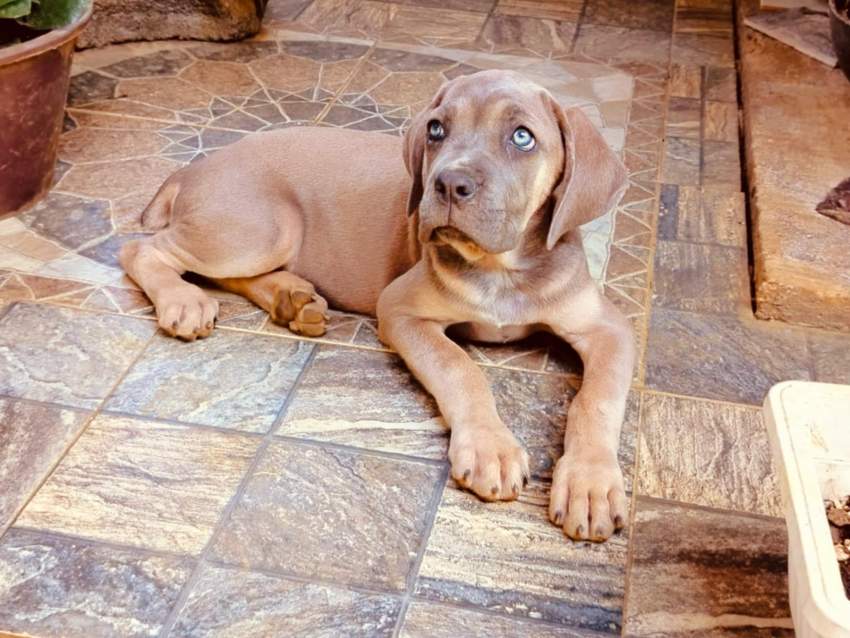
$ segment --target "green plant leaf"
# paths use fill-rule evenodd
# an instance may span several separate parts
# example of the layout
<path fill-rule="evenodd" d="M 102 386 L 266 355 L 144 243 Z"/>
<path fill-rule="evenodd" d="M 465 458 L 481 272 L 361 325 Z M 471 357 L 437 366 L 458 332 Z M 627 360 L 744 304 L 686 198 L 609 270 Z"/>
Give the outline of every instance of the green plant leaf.
<path fill-rule="evenodd" d="M 31 0 L 0 0 L 0 18 L 19 18 L 28 15 L 31 10 Z"/>
<path fill-rule="evenodd" d="M 49 29 L 62 27 L 73 23 L 83 15 L 90 4 L 92 0 L 33 0 L 33 8 L 29 16 L 21 22 L 32 28 L 39 29 Z"/>

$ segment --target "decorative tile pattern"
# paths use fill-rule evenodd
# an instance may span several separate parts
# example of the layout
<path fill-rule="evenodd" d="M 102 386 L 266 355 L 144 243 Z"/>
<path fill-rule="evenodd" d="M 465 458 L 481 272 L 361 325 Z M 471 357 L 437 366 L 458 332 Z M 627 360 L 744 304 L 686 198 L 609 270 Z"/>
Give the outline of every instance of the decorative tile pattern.
<path fill-rule="evenodd" d="M 212 554 L 218 560 L 253 568 L 395 592 L 404 590 L 419 546 L 425 533 L 429 507 L 444 470 L 438 466 L 279 441 L 272 443 L 266 450 L 239 501 L 212 548 Z"/>
<path fill-rule="evenodd" d="M 0 494 L 0 536 L 24 504 L 83 428 L 87 417 L 87 413 L 8 399 L 0 398 L 0 485 L 4 486 Z"/>
<path fill-rule="evenodd" d="M 763 326 L 753 321 L 745 322 L 732 317 L 710 316 L 657 308 L 652 311 L 650 332 L 647 346 L 646 385 L 652 388 L 682 394 L 760 405 L 770 387 L 779 381 L 797 379 L 806 380 L 811 378 L 805 337 L 798 331 L 776 325 Z"/>
<path fill-rule="evenodd" d="M 625 534 L 617 535 L 604 544 L 574 543 L 548 521 L 545 507 L 548 495 L 544 489 L 533 495 L 534 484 L 516 502 L 484 505 L 473 495 L 446 487 L 420 570 L 415 593 L 427 599 L 474 606 L 514 616 L 541 619 L 579 629 L 618 634 L 620 629 L 627 542 Z"/>
<path fill-rule="evenodd" d="M 81 408 L 93 408 L 100 402 L 143 347 L 155 330 L 153 322 L 110 315 L 92 313 L 39 304 L 16 304 L 0 321 L 0 369 L 5 370 L 0 380 L 0 393 L 17 397 L 53 402 Z"/>
<path fill-rule="evenodd" d="M 115 636 L 144 637 L 158 635 L 169 612 L 191 572 L 192 562 L 186 558 L 151 555 L 141 552 L 98 545 L 25 530 L 11 529 L 0 540 L 0 626 L 2 630 L 29 635 L 61 635 L 70 638 L 111 638 Z"/>
<path fill-rule="evenodd" d="M 725 245 L 743 249 L 746 245 L 745 197 L 742 193 L 723 185 L 690 186 L 670 184 L 663 184 L 661 192 L 661 209 L 658 232 L 659 239 L 671 240 L 676 239 Z"/>
<path fill-rule="evenodd" d="M 646 393 L 643 397 L 640 437 L 638 490 L 639 494 L 713 507 L 782 517 L 777 479 L 771 464 L 771 457 L 760 409 L 743 406 Z"/>
<path fill-rule="evenodd" d="M 692 635 L 730 636 L 743 635 L 762 638 L 794 635 L 788 607 L 787 587 L 786 535 L 784 521 L 688 507 L 672 503 L 639 498 L 635 515 L 633 553 L 625 634 L 629 636 Z"/>
<path fill-rule="evenodd" d="M 205 565 L 193 587 L 170 636 L 190 638 L 233 635 L 242 638 L 263 638 L 270 635 L 287 636 L 346 636 L 367 638 L 391 636 L 401 608 L 401 600 L 392 596 L 358 593 L 334 587 L 294 581 L 274 576 L 209 565 Z"/>
<path fill-rule="evenodd" d="M 198 554 L 206 543 L 225 505 L 233 494 L 259 443 L 256 439 L 234 434 L 110 416 L 100 416 L 94 420 L 18 518 L 17 525 L 156 550 Z"/>
<path fill-rule="evenodd" d="M 265 432 L 269 430 L 312 349 L 311 343 L 243 333 L 219 328 L 209 337 L 197 342 L 188 343 L 161 335 L 157 336 L 106 404 L 109 410 L 137 415 L 171 419 L 183 422 L 250 432 Z"/>

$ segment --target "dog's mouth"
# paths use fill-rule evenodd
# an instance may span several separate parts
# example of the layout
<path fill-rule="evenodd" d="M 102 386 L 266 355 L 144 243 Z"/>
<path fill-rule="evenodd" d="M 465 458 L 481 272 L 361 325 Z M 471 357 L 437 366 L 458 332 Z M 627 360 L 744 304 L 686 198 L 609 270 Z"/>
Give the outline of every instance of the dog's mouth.
<path fill-rule="evenodd" d="M 466 260 L 471 262 L 480 260 L 488 253 L 483 249 L 463 232 L 453 227 L 447 226 L 440 226 L 433 230 L 430 237 L 430 241 L 438 245 L 448 245 L 456 251 Z"/>

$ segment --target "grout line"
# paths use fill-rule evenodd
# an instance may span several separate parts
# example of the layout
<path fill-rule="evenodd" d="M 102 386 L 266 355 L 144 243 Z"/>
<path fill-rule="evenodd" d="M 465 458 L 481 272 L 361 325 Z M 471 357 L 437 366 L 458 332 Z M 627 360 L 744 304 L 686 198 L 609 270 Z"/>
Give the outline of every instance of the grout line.
<path fill-rule="evenodd" d="M 78 433 L 64 448 L 53 463 L 45 473 L 42 479 L 30 490 L 30 494 L 19 506 L 10 518 L 7 527 L 0 530 L 0 537 L 14 525 L 20 515 L 56 470 L 68 453 L 88 430 L 92 423 L 101 413 L 104 407 L 115 391 L 123 382 L 129 372 L 141 358 L 147 350 L 157 333 L 155 330 L 140 348 L 138 353 L 128 364 L 110 388 L 106 395 L 84 421 Z"/>
<path fill-rule="evenodd" d="M 637 495 L 637 500 L 650 503 L 664 504 L 681 508 L 707 512 L 735 517 L 742 517 L 756 520 L 776 522 L 779 521 L 784 522 L 786 518 L 773 516 L 742 510 L 726 509 L 703 505 L 696 503 L 681 501 L 646 495 Z"/>
<path fill-rule="evenodd" d="M 396 638 L 400 635 L 415 588 L 419 573 L 433 529 L 449 476 L 449 470 L 447 464 L 432 495 L 428 507 L 428 515 L 426 520 L 420 545 L 416 558 L 410 569 L 406 591 L 403 598 L 401 607 L 392 636 Z"/>
<path fill-rule="evenodd" d="M 237 488 L 223 509 L 213 529 L 207 542 L 197 557 L 197 562 L 190 576 L 184 584 L 177 599 L 164 623 L 160 632 L 160 636 L 167 636 L 173 628 L 187 600 L 190 593 L 199 579 L 202 566 L 237 505 L 246 491 L 248 484 L 266 451 L 273 440 L 275 427 L 283 417 L 292 401 L 303 377 L 311 366 L 319 347 L 314 346 L 306 360 L 277 415 L 274 424 L 264 436 L 262 441 L 259 445 Z"/>
<path fill-rule="evenodd" d="M 644 394 L 666 397 L 682 399 L 699 402 L 708 403 L 753 410 L 761 410 L 760 405 L 746 403 L 693 395 L 687 395 L 655 389 L 654 388 L 640 387 L 635 386 L 635 389 Z"/>
<path fill-rule="evenodd" d="M 344 83 L 334 94 L 332 98 L 328 101 L 323 109 L 316 115 L 310 124 L 316 125 L 322 122 L 332 108 L 340 103 L 339 99 L 345 92 L 365 65 L 377 47 L 377 38 L 371 40 L 371 44 L 366 51 L 360 58 L 352 71 L 347 78 Z M 320 74 L 316 88 L 320 88 L 322 78 Z"/>
<path fill-rule="evenodd" d="M 634 559 L 634 543 L 635 519 L 637 503 L 638 484 L 640 479 L 640 445 L 643 420 L 643 408 L 644 394 L 638 392 L 638 421 L 635 434 L 635 460 L 633 468 L 632 485 L 632 491 L 629 505 L 630 507 L 629 513 L 627 553 L 624 574 L 624 584 L 623 605 L 621 611 L 621 635 L 625 636 L 631 579 L 631 571 Z"/>
<path fill-rule="evenodd" d="M 433 467 L 447 467 L 448 462 L 447 458 L 437 459 L 415 456 L 407 454 L 341 444 L 329 441 L 302 438 L 274 433 L 275 440 L 285 441 L 295 444 L 348 453 L 407 462 L 408 463 L 417 463 Z"/>
<path fill-rule="evenodd" d="M 587 6 L 589 0 L 584 0 L 576 22 L 576 27 L 568 49 L 568 55 L 575 55 L 575 48 L 578 41 L 581 29 L 584 23 Z"/>
<path fill-rule="evenodd" d="M 191 554 L 159 549 L 154 549 L 127 543 L 123 543 L 48 529 L 37 528 L 28 526 L 15 526 L 14 530 L 28 533 L 66 542 L 78 542 L 120 551 L 136 552 L 155 557 L 168 558 L 175 558 L 197 560 Z"/>

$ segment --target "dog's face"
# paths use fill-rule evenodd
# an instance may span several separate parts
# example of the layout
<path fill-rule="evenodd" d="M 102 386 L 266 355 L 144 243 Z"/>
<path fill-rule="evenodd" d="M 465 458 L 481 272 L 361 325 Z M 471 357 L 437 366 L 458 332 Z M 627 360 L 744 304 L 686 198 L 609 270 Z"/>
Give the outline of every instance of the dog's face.
<path fill-rule="evenodd" d="M 442 86 L 430 106 L 415 118 L 405 137 L 405 161 L 413 179 L 408 212 L 419 210 L 419 241 L 449 244 L 468 261 L 514 249 L 519 245 L 532 217 L 546 206 L 554 206 L 547 244 L 551 248 L 567 230 L 609 210 L 614 197 L 625 184 L 625 170 L 584 115 L 577 111 L 564 112 L 546 90 L 511 71 L 486 71 L 458 78 Z"/>

